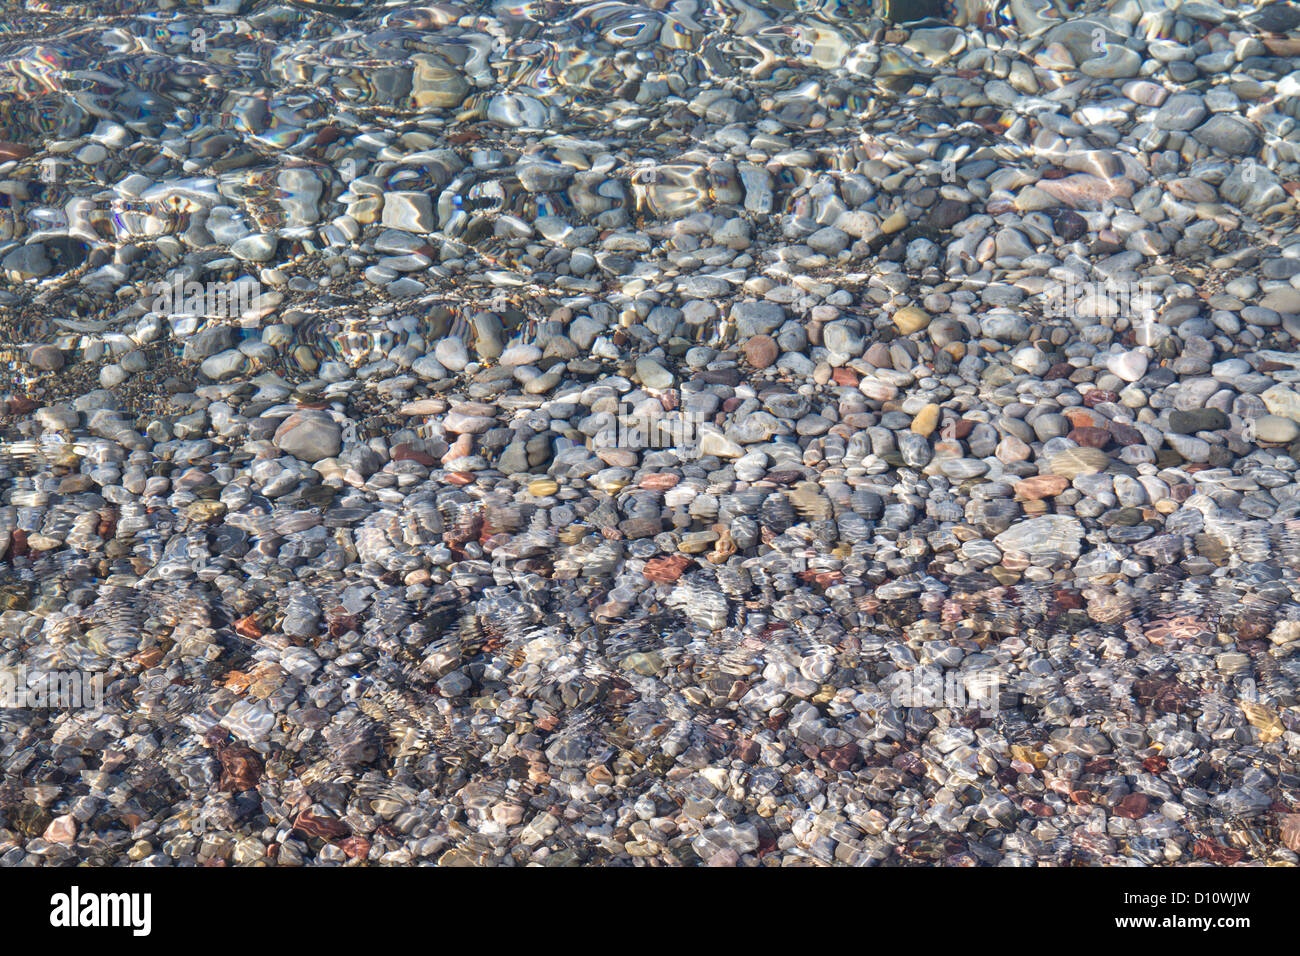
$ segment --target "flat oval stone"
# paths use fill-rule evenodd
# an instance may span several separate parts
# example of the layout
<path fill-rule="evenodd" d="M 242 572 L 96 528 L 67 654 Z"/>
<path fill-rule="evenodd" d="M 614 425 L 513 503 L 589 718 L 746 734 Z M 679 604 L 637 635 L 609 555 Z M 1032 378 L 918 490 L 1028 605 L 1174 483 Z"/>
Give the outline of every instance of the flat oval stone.
<path fill-rule="evenodd" d="M 1110 458 L 1104 451 L 1094 448 L 1080 447 L 1063 450 L 1049 458 L 1049 467 L 1052 474 L 1064 476 L 1071 480 L 1081 474 L 1095 474 L 1106 470 L 1110 463 Z"/>
<path fill-rule="evenodd" d="M 1273 443 L 1288 443 L 1300 435 L 1300 425 L 1289 419 L 1274 415 L 1265 415 L 1255 419 L 1255 430 L 1258 441 Z"/>
<path fill-rule="evenodd" d="M 1187 411 L 1176 410 L 1170 413 L 1169 424 L 1170 430 L 1180 434 L 1189 435 L 1201 431 L 1213 431 L 1227 428 L 1229 423 L 1226 415 L 1221 410 L 1213 408 L 1200 408 Z"/>

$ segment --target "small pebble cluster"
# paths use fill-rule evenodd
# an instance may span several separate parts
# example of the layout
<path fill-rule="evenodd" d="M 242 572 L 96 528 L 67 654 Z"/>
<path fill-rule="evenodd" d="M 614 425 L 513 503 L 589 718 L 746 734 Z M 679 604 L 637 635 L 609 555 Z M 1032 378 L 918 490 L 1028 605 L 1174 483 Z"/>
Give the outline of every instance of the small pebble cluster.
<path fill-rule="evenodd" d="M 0 707 L 0 866 L 430 865 L 851 866 L 1295 865 L 1300 837 L 1300 7 L 1221 0 L 918 0 L 801 5 L 743 0 L 545 4 L 170 0 L 159 10 L 108 0 L 79 9 L 7 14 L 0 73 L 0 672 L 79 675 L 102 691 L 102 706 Z"/>

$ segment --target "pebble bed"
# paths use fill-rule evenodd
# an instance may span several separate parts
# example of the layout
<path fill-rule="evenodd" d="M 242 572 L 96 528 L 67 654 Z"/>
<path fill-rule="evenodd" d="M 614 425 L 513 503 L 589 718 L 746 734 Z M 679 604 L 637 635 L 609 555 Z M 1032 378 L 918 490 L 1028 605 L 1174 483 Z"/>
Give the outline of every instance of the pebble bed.
<path fill-rule="evenodd" d="M 0 72 L 0 670 L 94 676 L 103 707 L 0 708 L 0 866 L 595 865 L 1293 866 L 1300 858 L 1300 207 L 1300 7 L 1210 0 L 998 0 L 783 3 L 724 0 L 580 3 L 107 0 L 85 4 L 3 3 Z"/>

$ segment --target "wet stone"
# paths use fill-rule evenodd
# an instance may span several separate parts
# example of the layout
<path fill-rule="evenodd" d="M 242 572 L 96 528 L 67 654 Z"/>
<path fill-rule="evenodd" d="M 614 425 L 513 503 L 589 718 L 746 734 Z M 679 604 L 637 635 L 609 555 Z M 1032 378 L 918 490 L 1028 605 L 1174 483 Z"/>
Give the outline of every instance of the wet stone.
<path fill-rule="evenodd" d="M 1072 479 L 1080 475 L 1095 474 L 1106 470 L 1110 464 L 1110 457 L 1101 449 L 1086 447 L 1065 449 L 1049 458 L 1049 464 L 1052 474 Z"/>

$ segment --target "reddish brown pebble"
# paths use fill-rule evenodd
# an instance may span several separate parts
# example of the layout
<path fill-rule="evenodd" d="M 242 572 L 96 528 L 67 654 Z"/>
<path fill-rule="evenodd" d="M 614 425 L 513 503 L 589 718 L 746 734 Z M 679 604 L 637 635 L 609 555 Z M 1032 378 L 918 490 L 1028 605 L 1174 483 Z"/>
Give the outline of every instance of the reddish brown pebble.
<path fill-rule="evenodd" d="M 837 583 L 843 579 L 843 573 L 838 571 L 823 571 L 821 572 L 810 570 L 809 571 L 801 572 L 799 576 L 803 581 L 815 584 L 824 589 Z"/>
<path fill-rule="evenodd" d="M 425 467 L 434 467 L 438 461 L 432 456 L 424 452 L 417 450 L 407 443 L 401 443 L 392 447 L 390 456 L 393 461 L 399 461 L 408 460 L 413 461 Z"/>
<path fill-rule="evenodd" d="M 1114 815 L 1129 819 L 1138 819 L 1147 814 L 1149 799 L 1146 795 L 1139 793 L 1130 793 L 1121 800 L 1114 810 Z"/>
<path fill-rule="evenodd" d="M 1052 609 L 1053 613 L 1063 613 L 1067 611 L 1082 609 L 1084 603 L 1082 595 L 1073 589 L 1061 588 L 1053 591 Z"/>
<path fill-rule="evenodd" d="M 1072 428 L 1091 427 L 1095 427 L 1105 422 L 1087 410 L 1078 408 L 1071 408 L 1063 411 L 1063 414 L 1071 424 Z"/>
<path fill-rule="evenodd" d="M 329 628 L 330 636 L 336 639 L 352 631 L 358 630 L 360 626 L 360 622 L 358 617 L 350 615 L 341 615 L 330 619 Z"/>
<path fill-rule="evenodd" d="M 1282 842 L 1290 850 L 1300 853 L 1300 813 L 1278 813 L 1277 818 Z"/>
<path fill-rule="evenodd" d="M 1214 863 L 1224 865 L 1229 865 L 1240 861 L 1244 855 L 1244 850 L 1226 847 L 1215 841 L 1207 839 L 1196 840 L 1193 849 L 1193 857 L 1208 859 Z"/>
<path fill-rule="evenodd" d="M 1108 390 L 1094 389 L 1082 395 L 1085 407 L 1092 408 L 1099 404 L 1116 402 L 1118 399 L 1118 393 Z"/>
<path fill-rule="evenodd" d="M 860 751 L 858 744 L 850 743 L 841 747 L 822 750 L 821 757 L 832 770 L 839 772 L 849 770 L 857 759 Z"/>
<path fill-rule="evenodd" d="M 446 475 L 446 480 L 449 484 L 460 485 L 467 485 L 474 482 L 474 478 L 472 474 L 468 472 L 451 472 Z"/>
<path fill-rule="evenodd" d="M 760 748 L 758 744 L 752 740 L 747 739 L 743 739 L 737 742 L 735 752 L 736 758 L 747 763 L 754 763 L 758 760 L 760 752 Z"/>
<path fill-rule="evenodd" d="M 219 790 L 226 792 L 241 792 L 255 789 L 264 769 L 263 763 L 259 755 L 249 748 L 241 745 L 230 745 L 222 748 L 218 753 L 222 768 Z"/>
<path fill-rule="evenodd" d="M 685 571 L 693 563 L 690 559 L 680 555 L 674 555 L 648 560 L 643 572 L 646 579 L 659 583 L 675 583 Z"/>
<path fill-rule="evenodd" d="M 906 773 L 916 776 L 923 776 L 927 770 L 923 760 L 910 751 L 905 751 L 894 756 L 889 762 L 894 768 Z"/>
<path fill-rule="evenodd" d="M 35 151 L 32 147 L 22 144 L 4 141 L 0 141 L 0 162 L 5 162 L 24 158 L 31 155 Z"/>
<path fill-rule="evenodd" d="M 483 514 L 479 511 L 461 511 L 454 520 L 450 529 L 444 532 L 443 537 L 444 542 L 453 547 L 457 547 L 477 539 L 482 535 L 485 523 Z"/>
<path fill-rule="evenodd" d="M 310 810 L 303 810 L 295 819 L 293 828 L 307 835 L 321 838 L 328 841 L 350 836 L 351 828 L 344 822 L 336 818 L 312 814 Z"/>
<path fill-rule="evenodd" d="M 317 132 L 313 145 L 316 146 L 325 146 L 337 140 L 343 135 L 340 128 L 331 124 L 320 128 Z"/>
<path fill-rule="evenodd" d="M 147 650 L 138 652 L 132 659 L 135 663 L 144 668 L 154 667 L 162 660 L 165 655 L 164 649 L 158 647 L 154 647 Z"/>
<path fill-rule="evenodd" d="M 1067 437 L 1080 446 L 1100 449 L 1104 448 L 1111 440 L 1111 434 L 1107 429 L 1088 426 L 1074 428 Z"/>
<path fill-rule="evenodd" d="M 1017 495 L 1024 499 L 1034 501 L 1060 494 L 1070 486 L 1070 480 L 1064 476 L 1058 475 L 1041 475 L 1028 478 L 1018 482 L 1014 486 Z"/>
<path fill-rule="evenodd" d="M 1068 378 L 1076 369 L 1068 363 L 1056 363 L 1050 367 L 1044 377 L 1044 380 L 1054 380 L 1064 378 Z"/>
<path fill-rule="evenodd" d="M 254 617 L 250 615 L 236 621 L 234 625 L 234 630 L 240 635 L 251 640 L 255 640 L 263 636 L 263 631 Z"/>
<path fill-rule="evenodd" d="M 343 852 L 351 859 L 363 859 L 369 855 L 372 843 L 367 839 L 359 836 L 354 836 L 342 841 L 339 845 Z"/>
<path fill-rule="evenodd" d="M 1028 812 L 1038 816 L 1045 817 L 1053 816 L 1054 812 L 1051 807 L 1046 804 L 1032 798 L 1026 797 L 1023 804 L 1023 809 Z"/>
<path fill-rule="evenodd" d="M 1261 639 L 1269 634 L 1273 628 L 1274 622 L 1271 615 L 1258 612 L 1248 612 L 1240 615 L 1237 620 L 1237 635 L 1240 640 L 1252 640 Z"/>
<path fill-rule="evenodd" d="M 1112 421 L 1108 426 L 1112 439 L 1117 445 L 1124 446 L 1139 445 L 1144 443 L 1143 435 L 1139 430 L 1132 426 Z"/>
<path fill-rule="evenodd" d="M 832 368 L 832 380 L 839 386 L 856 388 L 860 382 L 860 376 L 852 369 L 842 367 Z"/>
<path fill-rule="evenodd" d="M 750 337 L 743 346 L 746 361 L 755 369 L 766 369 L 776 361 L 779 355 L 779 348 L 777 344 L 769 335 L 759 334 Z"/>
<path fill-rule="evenodd" d="M 100 518 L 96 530 L 96 534 L 101 538 L 106 540 L 115 534 L 119 513 L 117 509 L 113 507 L 107 507 L 100 512 Z"/>
<path fill-rule="evenodd" d="M 965 439 L 972 431 L 976 423 L 963 419 L 946 422 L 940 430 L 940 437 L 946 440 L 958 440 Z M 957 453 L 959 457 L 962 451 L 958 449 Z"/>

